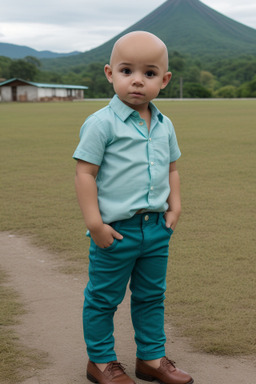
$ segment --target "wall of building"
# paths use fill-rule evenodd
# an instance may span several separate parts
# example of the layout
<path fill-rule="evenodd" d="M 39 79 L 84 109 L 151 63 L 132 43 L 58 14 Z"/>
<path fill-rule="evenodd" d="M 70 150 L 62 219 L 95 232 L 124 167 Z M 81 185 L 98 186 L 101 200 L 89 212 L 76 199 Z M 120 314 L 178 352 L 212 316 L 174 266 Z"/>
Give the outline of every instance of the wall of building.
<path fill-rule="evenodd" d="M 37 88 L 32 86 L 26 86 L 28 85 L 24 86 L 18 86 L 14 87 L 10 86 L 4 86 L 0 87 L 0 101 L 5 102 L 18 101 L 22 102 L 23 101 L 37 101 L 38 98 L 37 93 Z"/>
<path fill-rule="evenodd" d="M 84 94 L 83 90 L 70 89 L 58 88 L 38 88 L 38 100 L 41 101 L 60 100 L 58 101 L 65 100 L 82 99 L 84 98 Z"/>
<path fill-rule="evenodd" d="M 0 87 L 0 101 L 4 101 L 7 102 L 12 101 L 12 92 L 11 87 Z"/>
<path fill-rule="evenodd" d="M 17 101 L 21 102 L 32 101 L 32 102 L 37 101 L 71 100 L 76 99 L 84 99 L 84 91 L 77 89 L 53 88 L 41 88 L 33 86 L 27 85 L 19 85 L 15 87 L 9 86 L 4 86 L 0 87 L 0 101 L 8 102 L 13 101 Z"/>
<path fill-rule="evenodd" d="M 32 86 L 25 85 L 23 86 L 18 86 L 17 89 L 17 101 L 23 102 L 28 101 L 37 101 L 38 99 L 38 90 L 36 87 Z"/>
<path fill-rule="evenodd" d="M 59 100 L 63 100 L 67 98 L 67 91 L 66 89 L 62 89 L 56 88 L 57 89 L 51 88 L 38 88 L 38 100 L 41 101 Z"/>

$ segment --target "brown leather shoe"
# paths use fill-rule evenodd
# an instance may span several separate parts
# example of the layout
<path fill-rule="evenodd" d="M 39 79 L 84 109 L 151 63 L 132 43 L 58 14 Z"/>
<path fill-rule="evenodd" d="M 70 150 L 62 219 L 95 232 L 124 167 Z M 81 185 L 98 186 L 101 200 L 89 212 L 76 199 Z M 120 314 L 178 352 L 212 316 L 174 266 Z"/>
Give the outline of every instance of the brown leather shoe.
<path fill-rule="evenodd" d="M 136 363 L 136 376 L 140 379 L 148 381 L 158 380 L 160 383 L 167 384 L 191 384 L 195 381 L 187 373 L 175 367 L 174 362 L 170 360 L 166 357 L 163 357 L 160 362 L 160 367 L 157 369 L 150 366 L 144 361 L 137 358 Z"/>
<path fill-rule="evenodd" d="M 87 378 L 94 383 L 105 384 L 109 384 L 113 383 L 120 384 L 135 384 L 135 383 L 129 376 L 125 374 L 124 369 L 120 362 L 119 364 L 117 361 L 109 362 L 107 366 L 103 372 L 97 367 L 97 365 L 89 360 L 87 367 Z"/>

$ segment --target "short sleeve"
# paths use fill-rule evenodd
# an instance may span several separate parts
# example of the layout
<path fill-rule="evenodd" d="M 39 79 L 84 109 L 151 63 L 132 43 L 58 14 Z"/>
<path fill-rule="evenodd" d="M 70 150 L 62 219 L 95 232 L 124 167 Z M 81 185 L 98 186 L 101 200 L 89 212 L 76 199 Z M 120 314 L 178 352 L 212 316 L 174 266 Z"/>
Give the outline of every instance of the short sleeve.
<path fill-rule="evenodd" d="M 170 163 L 175 161 L 178 160 L 181 155 L 181 152 L 178 144 L 176 135 L 174 127 L 171 121 L 168 119 L 169 120 L 170 128 L 170 137 L 169 141 L 170 155 Z"/>
<path fill-rule="evenodd" d="M 91 116 L 87 118 L 80 130 L 80 141 L 72 157 L 76 160 L 82 160 L 100 166 L 104 155 L 105 149 L 107 143 L 107 139 L 105 130 L 101 120 L 96 117 L 95 115 L 91 115 Z"/>

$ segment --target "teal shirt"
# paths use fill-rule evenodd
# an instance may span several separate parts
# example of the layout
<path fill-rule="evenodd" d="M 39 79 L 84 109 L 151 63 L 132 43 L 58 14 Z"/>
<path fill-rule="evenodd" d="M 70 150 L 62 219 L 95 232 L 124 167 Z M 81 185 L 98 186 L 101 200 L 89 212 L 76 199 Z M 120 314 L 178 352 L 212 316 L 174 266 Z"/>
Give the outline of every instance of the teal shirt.
<path fill-rule="evenodd" d="M 169 178 L 169 163 L 176 161 L 181 156 L 172 122 L 150 102 L 151 116 L 151 126 L 149 132 L 145 121 L 140 117 L 139 113 L 126 105 L 115 95 L 108 105 L 87 118 L 80 131 L 80 141 L 74 153 L 73 158 L 95 164 L 100 166 L 96 180 L 98 192 L 99 209 L 104 223 L 131 218 L 139 210 L 158 212 L 164 212 L 168 209 L 167 199 L 170 193 Z"/>

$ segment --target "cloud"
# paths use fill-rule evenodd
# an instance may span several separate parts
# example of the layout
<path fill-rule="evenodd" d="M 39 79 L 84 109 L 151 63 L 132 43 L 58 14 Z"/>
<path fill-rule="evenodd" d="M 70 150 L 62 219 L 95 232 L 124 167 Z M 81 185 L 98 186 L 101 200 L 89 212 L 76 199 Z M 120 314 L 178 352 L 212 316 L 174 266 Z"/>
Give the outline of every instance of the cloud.
<path fill-rule="evenodd" d="M 229 17 L 241 23 L 245 24 L 254 28 L 256 28 L 256 4 L 255 0 L 226 0 L 202 0 L 202 2 L 208 6 Z"/>
<path fill-rule="evenodd" d="M 23 2 L 19 0 L 11 0 L 3 2 L 1 6 L 0 19 L 2 30 L 2 34 L 1 41 L 7 42 L 20 45 L 27 45 L 38 50 L 53 50 L 57 52 L 69 52 L 75 50 L 86 51 L 102 44 L 145 16 L 165 1 L 161 0 L 154 0 L 150 2 L 143 0 L 129 0 L 129 3 L 118 0 L 110 0 L 106 1 L 98 0 L 55 0 L 46 0 L 42 1 L 30 0 Z"/>
<path fill-rule="evenodd" d="M 0 21 L 5 22 L 24 22 L 28 23 L 32 22 L 45 23 L 52 25 L 72 25 L 90 23 L 98 23 L 98 26 L 102 22 L 111 24 L 116 21 L 129 23 L 129 20 L 139 20 L 142 14 L 144 17 L 149 11 L 153 10 L 163 3 L 163 0 L 154 0 L 150 2 L 142 0 L 129 0 L 129 3 L 118 0 L 110 0 L 106 1 L 98 0 L 75 0 L 71 1 L 63 0 L 46 0 L 42 1 L 28 0 L 21 3 L 20 0 L 10 0 L 1 5 Z"/>

